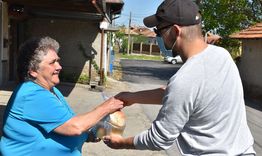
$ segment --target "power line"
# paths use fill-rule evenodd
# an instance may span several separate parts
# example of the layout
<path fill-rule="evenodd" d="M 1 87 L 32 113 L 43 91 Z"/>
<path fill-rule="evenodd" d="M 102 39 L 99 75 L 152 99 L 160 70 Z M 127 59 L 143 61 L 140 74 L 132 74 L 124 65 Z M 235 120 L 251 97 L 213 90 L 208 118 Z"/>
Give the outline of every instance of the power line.
<path fill-rule="evenodd" d="M 141 18 L 143 18 L 152 14 L 132 14 L 132 17 Z M 120 13 L 122 14 L 119 16 L 124 16 L 129 17 L 129 15 L 124 13 Z"/>

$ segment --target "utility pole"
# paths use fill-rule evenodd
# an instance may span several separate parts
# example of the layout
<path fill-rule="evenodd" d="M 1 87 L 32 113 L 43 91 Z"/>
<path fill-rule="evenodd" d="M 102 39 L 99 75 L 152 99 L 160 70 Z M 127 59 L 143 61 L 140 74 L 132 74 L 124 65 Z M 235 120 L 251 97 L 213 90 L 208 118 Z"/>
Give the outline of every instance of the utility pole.
<path fill-rule="evenodd" d="M 130 13 L 129 20 L 128 33 L 128 44 L 127 51 L 127 55 L 129 55 L 130 47 L 130 35 L 131 21 L 131 11 Z"/>

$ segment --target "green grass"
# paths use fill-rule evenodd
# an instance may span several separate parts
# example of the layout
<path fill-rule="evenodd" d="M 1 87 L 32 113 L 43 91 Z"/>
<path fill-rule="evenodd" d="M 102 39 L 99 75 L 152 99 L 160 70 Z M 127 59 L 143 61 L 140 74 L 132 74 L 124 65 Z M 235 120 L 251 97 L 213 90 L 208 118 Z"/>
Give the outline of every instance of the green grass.
<path fill-rule="evenodd" d="M 124 54 L 120 54 L 120 58 L 130 59 L 137 60 L 154 60 L 159 61 L 163 60 L 163 57 L 161 56 L 145 55 L 143 54 L 139 55 L 141 54 L 129 54 L 131 55 Z"/>

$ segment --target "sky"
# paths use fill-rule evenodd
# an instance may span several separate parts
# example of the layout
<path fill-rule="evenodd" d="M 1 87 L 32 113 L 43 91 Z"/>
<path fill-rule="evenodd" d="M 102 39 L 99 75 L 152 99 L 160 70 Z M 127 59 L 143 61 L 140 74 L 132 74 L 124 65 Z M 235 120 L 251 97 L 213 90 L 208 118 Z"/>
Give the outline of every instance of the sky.
<path fill-rule="evenodd" d="M 124 25 L 128 26 L 130 13 L 131 11 L 131 26 L 144 26 L 143 22 L 143 18 L 155 14 L 158 6 L 164 1 L 162 0 L 123 0 L 124 4 L 121 14 L 119 18 L 115 20 L 115 24 L 118 25 Z"/>

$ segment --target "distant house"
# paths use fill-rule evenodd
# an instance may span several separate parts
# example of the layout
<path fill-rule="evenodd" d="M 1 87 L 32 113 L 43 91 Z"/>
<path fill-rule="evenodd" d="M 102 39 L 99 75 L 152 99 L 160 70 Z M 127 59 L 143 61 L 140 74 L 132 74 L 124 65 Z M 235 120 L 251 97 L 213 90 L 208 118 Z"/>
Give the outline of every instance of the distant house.
<path fill-rule="evenodd" d="M 156 41 L 156 36 L 155 32 L 148 28 L 140 26 L 133 26 L 129 29 L 131 30 L 126 29 L 124 30 L 126 35 L 130 34 L 132 36 L 136 36 L 140 35 L 145 37 L 147 38 L 147 42 L 143 43 L 143 45 L 138 45 L 141 43 L 133 43 L 134 49 L 133 49 L 135 53 L 143 53 L 144 50 L 148 52 L 145 53 L 150 53 L 151 55 L 152 51 L 155 55 L 160 55 L 160 50 L 158 46 L 157 39 Z M 207 42 L 209 44 L 214 44 L 220 40 L 222 38 L 218 35 L 213 34 L 209 32 L 205 34 L 205 42 Z"/>
<path fill-rule="evenodd" d="M 144 54 L 151 55 L 160 55 L 160 50 L 158 46 L 157 45 L 156 39 L 156 35 L 153 31 L 148 28 L 139 26 L 134 26 L 129 29 L 131 30 L 125 29 L 125 33 L 126 35 L 130 34 L 132 37 L 135 36 L 142 36 L 146 38 L 147 40 L 143 42 L 139 43 L 133 42 L 133 39 L 131 39 L 131 49 L 132 53 Z"/>
<path fill-rule="evenodd" d="M 221 38 L 221 36 L 213 34 L 209 32 L 208 31 L 205 35 L 205 42 L 209 44 L 214 44 L 220 40 Z"/>
<path fill-rule="evenodd" d="M 70 78 L 76 77 L 77 78 L 83 74 L 87 75 L 91 73 L 91 61 L 89 60 L 94 60 L 101 70 L 99 71 L 106 70 L 107 50 L 107 32 L 110 31 L 109 26 L 112 22 L 120 13 L 124 4 L 122 0 L 67 0 L 63 1 L 59 0 L 0 0 L 0 81 L 0 85 L 4 84 L 9 81 L 15 81 L 16 77 L 16 61 L 18 54 L 18 48 L 20 44 L 30 37 L 39 36 L 49 36 L 55 39 L 60 43 L 61 47 L 59 54 L 61 58 L 64 75 Z"/>
<path fill-rule="evenodd" d="M 246 95 L 250 96 L 255 98 L 262 99 L 262 23 L 257 23 L 257 24 L 239 32 L 230 35 L 231 38 L 240 39 L 242 42 L 242 55 L 238 64 L 239 69 Z"/>
<path fill-rule="evenodd" d="M 135 36 L 138 35 L 146 37 L 148 39 L 146 44 L 150 44 L 151 43 L 156 44 L 156 38 L 155 40 L 156 34 L 154 33 L 155 32 L 145 27 L 137 26 L 133 26 L 129 29 L 131 30 L 125 29 L 125 34 L 128 35 L 130 33 L 131 36 Z"/>

